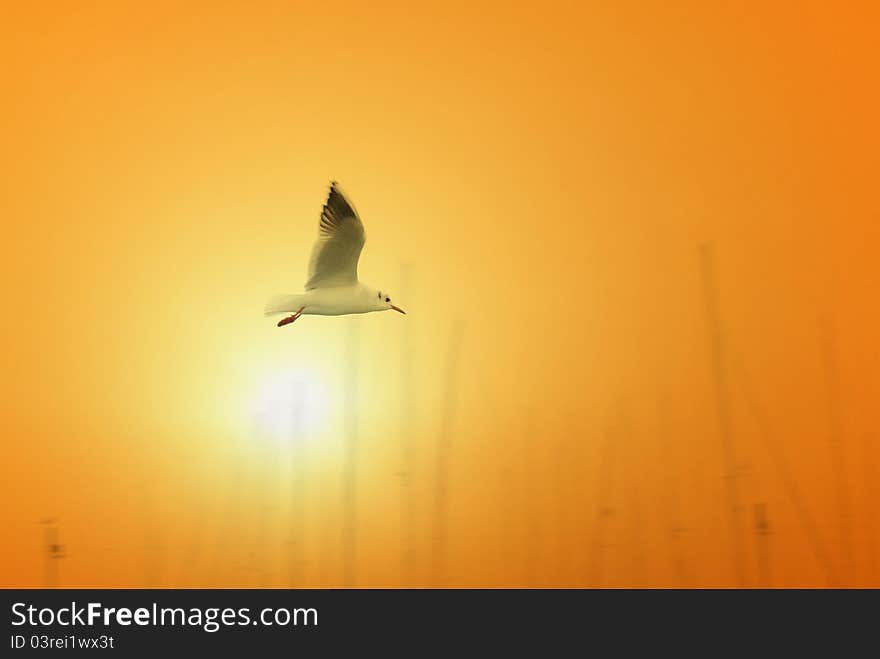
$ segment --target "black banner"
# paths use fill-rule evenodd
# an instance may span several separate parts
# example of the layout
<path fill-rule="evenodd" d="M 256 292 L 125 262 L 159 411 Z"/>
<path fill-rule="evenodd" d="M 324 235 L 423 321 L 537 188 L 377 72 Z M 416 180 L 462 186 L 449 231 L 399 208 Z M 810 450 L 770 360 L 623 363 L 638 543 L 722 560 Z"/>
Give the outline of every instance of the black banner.
<path fill-rule="evenodd" d="M 220 653 L 224 656 L 278 651 L 286 656 L 307 651 L 330 657 L 336 652 L 366 652 L 397 656 L 435 656 L 438 651 L 468 655 L 479 648 L 490 652 L 531 650 L 540 654 L 606 655 L 607 648 L 648 652 L 692 650 L 705 653 L 736 649 L 749 652 L 773 648 L 788 652 L 797 646 L 838 651 L 868 637 L 876 621 L 877 591 L 841 591 L 507 590 L 56 590 L 3 590 L 8 636 L 4 656 L 39 653 L 109 653 L 125 656 Z"/>

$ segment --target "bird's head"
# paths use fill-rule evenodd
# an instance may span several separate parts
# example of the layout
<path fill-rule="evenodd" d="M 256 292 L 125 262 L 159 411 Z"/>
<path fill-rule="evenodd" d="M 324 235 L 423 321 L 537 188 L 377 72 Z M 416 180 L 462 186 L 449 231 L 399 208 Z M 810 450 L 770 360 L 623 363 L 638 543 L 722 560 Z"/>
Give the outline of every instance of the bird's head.
<path fill-rule="evenodd" d="M 374 292 L 373 300 L 377 310 L 390 310 L 392 309 L 403 314 L 406 314 L 402 309 L 392 304 L 390 295 L 387 292 L 380 290 Z"/>

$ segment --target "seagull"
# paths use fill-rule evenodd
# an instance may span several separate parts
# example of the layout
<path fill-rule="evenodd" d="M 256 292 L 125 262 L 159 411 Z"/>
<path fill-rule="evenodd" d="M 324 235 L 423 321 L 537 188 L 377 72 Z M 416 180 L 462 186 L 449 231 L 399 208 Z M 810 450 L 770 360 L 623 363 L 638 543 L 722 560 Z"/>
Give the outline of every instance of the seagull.
<path fill-rule="evenodd" d="M 267 303 L 264 310 L 265 317 L 291 312 L 293 313 L 277 322 L 278 328 L 292 323 L 304 314 L 331 316 L 393 310 L 406 314 L 403 310 L 391 303 L 391 299 L 386 291 L 362 284 L 358 279 L 358 260 L 365 242 L 365 234 L 363 224 L 354 207 L 341 190 L 336 181 L 332 181 L 328 197 L 321 214 L 318 237 L 312 248 L 304 294 L 275 295 Z"/>

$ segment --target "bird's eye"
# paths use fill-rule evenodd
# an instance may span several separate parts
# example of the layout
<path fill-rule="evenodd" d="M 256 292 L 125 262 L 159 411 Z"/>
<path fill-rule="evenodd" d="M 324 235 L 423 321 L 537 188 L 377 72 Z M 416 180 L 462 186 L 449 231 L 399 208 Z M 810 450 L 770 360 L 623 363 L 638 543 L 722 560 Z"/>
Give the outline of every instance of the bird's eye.
<path fill-rule="evenodd" d="M 377 296 L 380 300 L 382 296 L 381 292 L 378 292 Z"/>
<path fill-rule="evenodd" d="M 388 297 L 386 297 L 385 300 L 386 302 L 390 302 L 390 298 Z"/>

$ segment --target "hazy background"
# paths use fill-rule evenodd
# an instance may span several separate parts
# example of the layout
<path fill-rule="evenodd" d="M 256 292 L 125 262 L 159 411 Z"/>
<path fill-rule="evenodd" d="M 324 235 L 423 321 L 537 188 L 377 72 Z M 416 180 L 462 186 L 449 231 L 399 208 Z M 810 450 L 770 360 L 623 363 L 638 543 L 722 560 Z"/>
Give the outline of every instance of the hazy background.
<path fill-rule="evenodd" d="M 880 264 L 878 10 L 863 3 L 639 3 L 444 3 L 440 6 L 347 3 L 38 3 L 5 10 L 0 47 L 3 254 L 2 525 L 0 584 L 7 586 L 463 586 L 878 585 Z M 359 272 L 409 313 L 339 318 L 306 317 L 280 330 L 260 312 L 270 294 L 299 291 L 330 178 L 340 181 L 364 219 L 368 237 Z M 708 291 L 714 291 L 721 341 L 716 352 Z M 714 265 L 714 277 L 701 270 L 701 244 Z"/>

